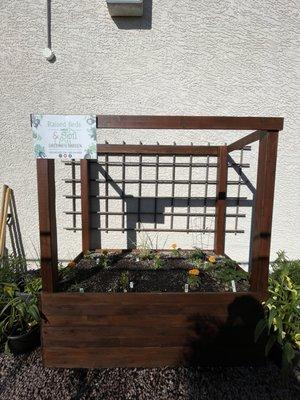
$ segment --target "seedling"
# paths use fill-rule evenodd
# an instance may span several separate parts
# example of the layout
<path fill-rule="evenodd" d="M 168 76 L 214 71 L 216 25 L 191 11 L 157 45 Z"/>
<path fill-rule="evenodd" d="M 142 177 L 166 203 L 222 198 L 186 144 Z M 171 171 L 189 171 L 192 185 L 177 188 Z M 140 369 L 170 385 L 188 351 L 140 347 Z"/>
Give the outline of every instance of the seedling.
<path fill-rule="evenodd" d="M 199 248 L 195 247 L 195 249 L 192 253 L 190 258 L 191 258 L 192 261 L 201 262 L 201 261 L 205 261 L 206 257 L 206 254 Z"/>
<path fill-rule="evenodd" d="M 180 257 L 180 249 L 178 248 L 176 243 L 172 243 L 170 247 L 172 255 L 175 257 Z"/>
<path fill-rule="evenodd" d="M 119 284 L 120 288 L 124 291 L 127 291 L 127 289 L 129 282 L 129 273 L 127 270 L 126 272 L 122 272 L 119 278 Z"/>
<path fill-rule="evenodd" d="M 160 253 L 156 253 L 154 257 L 152 267 L 155 269 L 159 269 L 163 266 L 164 262 L 162 258 L 161 257 Z"/>

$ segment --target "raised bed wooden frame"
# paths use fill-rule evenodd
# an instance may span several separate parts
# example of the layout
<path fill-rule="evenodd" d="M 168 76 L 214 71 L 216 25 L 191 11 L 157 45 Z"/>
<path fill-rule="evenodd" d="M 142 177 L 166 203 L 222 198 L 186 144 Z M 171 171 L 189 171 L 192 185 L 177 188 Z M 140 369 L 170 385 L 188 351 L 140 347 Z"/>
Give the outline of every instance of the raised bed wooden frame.
<path fill-rule="evenodd" d="M 228 154 L 258 140 L 259 148 L 256 195 L 254 201 L 253 228 L 250 262 L 250 291 L 242 293 L 56 293 L 57 273 L 57 245 L 55 195 L 55 182 L 54 159 L 38 159 L 37 164 L 41 257 L 41 266 L 43 286 L 41 297 L 41 304 L 44 320 L 42 330 L 43 354 L 44 365 L 50 367 L 95 368 L 108 367 L 151 367 L 180 365 L 188 362 L 189 342 L 197 335 L 194 328 L 195 318 L 199 321 L 208 318 L 224 322 L 228 316 L 228 307 L 241 296 L 250 296 L 260 301 L 266 297 L 267 291 L 273 204 L 278 136 L 283 127 L 283 118 L 232 117 L 124 116 L 98 115 L 97 120 L 97 128 L 132 129 L 255 130 L 251 134 L 226 146 L 164 146 L 98 145 L 98 152 L 137 154 L 149 154 L 212 155 L 218 157 L 216 210 L 214 251 L 218 254 L 224 254 L 225 234 Z M 90 250 L 89 160 L 81 160 L 82 253 Z"/>

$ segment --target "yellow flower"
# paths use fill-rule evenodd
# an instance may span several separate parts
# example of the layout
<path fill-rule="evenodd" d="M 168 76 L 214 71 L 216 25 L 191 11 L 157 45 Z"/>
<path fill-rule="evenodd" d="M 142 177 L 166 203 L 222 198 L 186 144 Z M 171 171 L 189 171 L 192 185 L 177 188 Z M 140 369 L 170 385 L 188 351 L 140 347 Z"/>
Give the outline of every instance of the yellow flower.
<path fill-rule="evenodd" d="M 12 297 L 14 293 L 14 289 L 12 285 L 5 285 L 3 291 L 5 292 L 3 293 L 10 297 Z"/>
<path fill-rule="evenodd" d="M 214 264 L 215 262 L 216 264 L 216 257 L 214 256 L 209 256 L 208 260 L 209 262 Z"/>
<path fill-rule="evenodd" d="M 177 244 L 176 243 L 172 243 L 170 247 L 170 248 L 174 250 L 177 249 Z"/>
<path fill-rule="evenodd" d="M 76 267 L 76 263 L 73 261 L 72 261 L 68 263 L 67 267 L 70 268 L 75 268 Z"/>
<path fill-rule="evenodd" d="M 188 274 L 191 276 L 198 276 L 200 272 L 199 273 L 199 269 L 195 268 L 190 270 L 189 269 Z"/>

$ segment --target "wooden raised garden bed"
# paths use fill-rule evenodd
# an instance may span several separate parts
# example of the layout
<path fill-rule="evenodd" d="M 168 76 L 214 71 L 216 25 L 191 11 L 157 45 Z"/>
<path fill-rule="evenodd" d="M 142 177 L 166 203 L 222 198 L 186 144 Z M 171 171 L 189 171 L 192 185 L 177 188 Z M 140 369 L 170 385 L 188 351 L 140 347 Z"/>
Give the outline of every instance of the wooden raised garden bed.
<path fill-rule="evenodd" d="M 42 330 L 43 356 L 44 365 L 50 367 L 86 368 L 119 367 L 145 367 L 174 366 L 199 362 L 218 362 L 220 358 L 229 362 L 234 353 L 241 360 L 254 354 L 257 349 L 252 344 L 252 335 L 248 334 L 261 314 L 260 301 L 266 298 L 268 282 L 268 273 L 278 133 L 283 127 L 283 118 L 224 117 L 97 116 L 97 128 L 134 129 L 138 128 L 153 129 L 192 129 L 255 130 L 251 134 L 227 146 L 188 146 L 98 145 L 99 154 L 175 156 L 208 156 L 217 157 L 217 177 L 215 205 L 214 252 L 215 256 L 225 256 L 225 247 L 228 156 L 230 152 L 241 149 L 255 141 L 259 140 L 259 150 L 256 195 L 254 201 L 254 207 L 250 262 L 249 286 L 239 285 L 236 293 L 215 285 L 200 273 L 201 285 L 194 291 L 184 292 L 184 276 L 193 265 L 188 265 L 188 252 L 184 253 L 181 268 L 168 265 L 155 269 L 149 260 L 148 267 L 144 265 L 145 272 L 135 265 L 134 256 L 123 254 L 119 261 L 97 271 L 93 270 L 93 252 L 91 236 L 91 160 L 81 160 L 81 178 L 82 252 L 76 257 L 74 266 L 75 274 L 69 285 L 58 276 L 57 259 L 54 160 L 38 159 L 37 164 L 43 292 L 41 296 L 41 309 L 44 319 Z M 118 265 L 135 284 L 132 289 L 127 282 L 118 285 Z M 144 278 L 150 271 L 158 277 L 146 286 Z M 170 285 L 170 274 L 177 269 L 178 282 Z M 187 226 L 181 232 L 192 232 L 191 227 Z M 122 225 L 118 230 L 126 232 L 127 228 Z M 143 231 L 139 223 L 135 231 Z M 156 224 L 152 230 L 159 230 Z M 85 292 L 78 292 L 80 286 Z M 129 257 L 124 264 L 124 256 Z M 162 283 L 161 288 L 158 282 L 160 278 Z M 93 279 L 99 283 L 93 285 Z M 102 229 L 109 231 L 109 226 Z M 81 272 L 86 269 L 86 276 Z M 186 269 L 183 273 L 180 268 Z"/>

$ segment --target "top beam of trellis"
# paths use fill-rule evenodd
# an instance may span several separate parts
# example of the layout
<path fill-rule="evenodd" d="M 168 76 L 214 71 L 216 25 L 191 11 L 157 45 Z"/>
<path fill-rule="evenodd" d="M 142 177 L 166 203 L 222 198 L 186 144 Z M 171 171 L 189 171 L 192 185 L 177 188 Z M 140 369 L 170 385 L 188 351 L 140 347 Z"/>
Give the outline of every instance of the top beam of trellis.
<path fill-rule="evenodd" d="M 197 129 L 202 130 L 206 129 L 213 130 L 256 130 L 279 131 L 283 129 L 283 118 L 277 117 L 233 117 L 225 116 L 221 117 L 213 116 L 158 116 L 124 115 L 97 115 L 97 128 L 108 129 L 192 129 Z"/>

